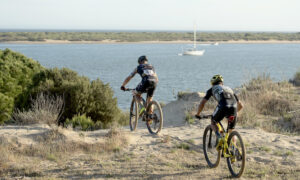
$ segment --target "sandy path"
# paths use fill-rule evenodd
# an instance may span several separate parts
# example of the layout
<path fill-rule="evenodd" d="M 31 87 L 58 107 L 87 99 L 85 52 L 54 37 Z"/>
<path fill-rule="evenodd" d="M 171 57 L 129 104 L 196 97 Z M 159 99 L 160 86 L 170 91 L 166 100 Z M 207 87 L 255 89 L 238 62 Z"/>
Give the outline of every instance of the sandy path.
<path fill-rule="evenodd" d="M 129 127 L 124 127 L 118 130 L 127 136 L 128 145 L 120 151 L 103 153 L 90 152 L 86 153 L 80 152 L 66 155 L 61 159 L 50 156 L 44 159 L 34 156 L 17 157 L 11 158 L 16 161 L 7 164 L 19 164 L 22 168 L 15 169 L 10 169 L 8 174 L 5 175 L 5 179 L 28 178 L 26 179 L 36 178 L 83 179 L 102 179 L 106 178 L 117 179 L 226 179 L 231 177 L 226 164 L 226 160 L 222 158 L 219 167 L 212 169 L 208 168 L 207 164 L 204 157 L 202 147 L 202 139 L 204 128 L 209 124 L 210 120 L 195 121 L 191 126 L 184 121 L 185 111 L 192 109 L 199 101 L 201 94 L 196 93 L 191 96 L 185 97 L 178 101 L 171 102 L 164 107 L 165 124 L 160 135 L 150 135 L 144 122 L 139 122 L 138 129 L 134 132 L 130 132 Z M 245 143 L 247 155 L 246 160 L 246 169 L 241 179 L 299 179 L 300 175 L 300 137 L 266 132 L 260 129 L 248 129 L 237 126 L 236 130 L 240 133 Z M 0 127 L 0 144 L 10 143 L 17 145 L 14 147 L 33 146 L 37 144 L 39 137 L 50 131 L 50 128 L 45 125 L 33 125 L 31 126 L 4 126 Z M 101 130 L 90 132 L 78 132 L 66 129 L 61 129 L 60 133 L 65 137 L 67 142 L 77 143 L 82 142 L 93 144 L 104 142 L 108 130 Z"/>
<path fill-rule="evenodd" d="M 137 179 L 145 178 L 156 179 L 196 179 L 205 177 L 205 179 L 216 179 L 229 178 L 230 174 L 227 168 L 225 159 L 222 159 L 219 167 L 215 169 L 208 168 L 202 150 L 202 136 L 204 128 L 210 121 L 206 120 L 190 125 L 184 125 L 176 127 L 167 127 L 163 129 L 160 135 L 150 135 L 145 125 L 141 124 L 138 130 L 134 132 L 130 132 L 128 128 L 124 127 L 121 131 L 129 135 L 130 140 L 130 144 L 119 153 L 105 154 L 101 155 L 93 154 L 76 154 L 65 162 L 42 161 L 36 170 L 41 177 L 90 179 L 90 178 Z M 245 129 L 237 127 L 243 138 L 247 149 L 247 165 L 246 170 L 243 176 L 244 179 L 259 178 L 297 179 L 300 174 L 300 140 L 299 136 L 290 136 L 266 132 L 260 129 Z M 0 128 L 0 137 L 9 141 L 27 144 L 34 143 L 34 137 L 38 134 L 42 134 L 48 129 L 40 126 L 26 127 L 9 126 Z M 107 131 L 100 131 L 84 133 L 84 138 L 80 137 L 79 133 L 74 131 L 64 130 L 63 133 L 71 140 L 82 141 L 91 143 L 95 143 L 100 141 Z M 190 148 L 186 150 L 176 147 L 181 144 L 187 144 Z"/>

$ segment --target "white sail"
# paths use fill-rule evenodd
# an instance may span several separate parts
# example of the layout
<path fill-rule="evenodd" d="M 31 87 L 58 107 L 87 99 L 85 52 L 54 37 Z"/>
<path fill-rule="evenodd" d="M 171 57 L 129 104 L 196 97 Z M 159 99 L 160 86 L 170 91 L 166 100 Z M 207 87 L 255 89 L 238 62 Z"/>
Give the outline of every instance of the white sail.
<path fill-rule="evenodd" d="M 185 50 L 182 54 L 183 55 L 187 55 L 202 56 L 204 54 L 205 50 L 197 50 L 196 43 L 196 25 L 194 25 L 194 41 L 193 48 Z"/>

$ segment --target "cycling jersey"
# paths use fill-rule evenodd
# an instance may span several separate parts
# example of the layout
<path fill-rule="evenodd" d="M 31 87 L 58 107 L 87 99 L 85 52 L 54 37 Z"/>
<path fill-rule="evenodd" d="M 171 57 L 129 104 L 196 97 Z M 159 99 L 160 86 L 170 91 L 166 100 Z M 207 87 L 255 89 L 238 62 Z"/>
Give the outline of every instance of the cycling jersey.
<path fill-rule="evenodd" d="M 223 85 L 215 85 L 207 91 L 205 97 L 203 97 L 207 100 L 209 100 L 209 99 L 212 95 L 218 103 L 218 106 L 221 107 L 237 107 L 237 103 L 238 99 L 237 97 L 231 88 Z"/>
<path fill-rule="evenodd" d="M 137 73 L 141 76 L 142 80 L 138 85 L 136 88 L 137 91 L 141 93 L 147 93 L 148 98 L 149 97 L 152 97 L 156 88 L 157 82 L 157 77 L 153 66 L 149 64 L 139 64 L 130 75 L 132 78 Z"/>
<path fill-rule="evenodd" d="M 207 101 L 212 95 L 218 103 L 218 105 L 215 110 L 212 117 L 212 122 L 215 123 L 219 122 L 225 117 L 229 118 L 228 117 L 232 116 L 235 118 L 228 121 L 228 127 L 229 129 L 233 129 L 235 128 L 237 113 L 237 104 L 238 98 L 231 88 L 223 85 L 215 85 L 207 91 L 205 97 L 204 97 Z"/>
<path fill-rule="evenodd" d="M 140 64 L 140 66 L 139 64 L 130 75 L 132 77 L 137 73 L 141 76 L 142 80 L 143 81 L 147 81 L 145 80 L 152 81 L 157 81 L 157 79 L 155 71 L 153 66 L 149 64 Z"/>

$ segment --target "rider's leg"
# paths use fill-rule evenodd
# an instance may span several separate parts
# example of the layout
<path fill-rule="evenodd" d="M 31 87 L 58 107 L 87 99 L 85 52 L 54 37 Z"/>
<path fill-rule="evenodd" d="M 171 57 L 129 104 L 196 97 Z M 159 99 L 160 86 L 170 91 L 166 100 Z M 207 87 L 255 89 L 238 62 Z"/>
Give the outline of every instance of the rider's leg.
<path fill-rule="evenodd" d="M 144 94 L 145 90 L 145 83 L 143 81 L 139 83 L 136 88 L 136 94 L 135 92 L 137 99 L 138 97 L 139 103 L 140 104 L 144 106 L 146 105 L 144 104 L 141 96 L 143 92 Z"/>
<path fill-rule="evenodd" d="M 223 111 L 225 111 L 221 108 L 217 107 L 216 108 L 213 114 L 211 121 L 211 126 L 213 130 L 216 134 L 218 138 L 221 138 L 221 135 L 218 129 L 217 124 L 219 122 L 224 118 L 224 114 Z"/>
<path fill-rule="evenodd" d="M 152 101 L 154 92 L 156 87 L 156 83 L 154 82 L 149 82 L 149 86 L 147 92 L 147 98 L 146 103 L 147 105 Z M 153 106 L 151 106 L 149 110 L 149 113 L 152 114 L 153 112 Z"/>
<path fill-rule="evenodd" d="M 229 108 L 230 116 L 227 117 L 228 123 L 228 133 L 230 134 L 235 128 L 236 123 L 237 119 L 237 109 L 235 108 Z M 234 135 L 233 140 L 232 138 L 234 145 L 236 141 L 236 138 Z"/>

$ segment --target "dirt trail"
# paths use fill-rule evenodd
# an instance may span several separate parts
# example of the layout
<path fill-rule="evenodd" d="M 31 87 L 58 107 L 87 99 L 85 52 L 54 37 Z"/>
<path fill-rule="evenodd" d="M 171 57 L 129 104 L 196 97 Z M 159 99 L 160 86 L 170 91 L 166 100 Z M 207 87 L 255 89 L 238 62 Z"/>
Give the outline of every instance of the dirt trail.
<path fill-rule="evenodd" d="M 209 124 L 210 120 L 196 121 L 191 125 L 187 124 L 184 120 L 184 112 L 188 109 L 193 107 L 198 101 L 197 97 L 193 97 L 194 101 L 189 98 L 173 102 L 164 107 L 165 124 L 160 135 L 150 135 L 144 123 L 140 121 L 137 131 L 133 132 L 129 132 L 129 127 L 124 127 L 119 130 L 128 138 L 128 145 L 119 151 L 102 153 L 88 153 L 78 152 L 62 159 L 48 157 L 42 160 L 37 157 L 28 157 L 19 159 L 15 158 L 15 162 L 21 164 L 23 168 L 15 169 L 11 169 L 10 173 L 5 175 L 5 179 L 14 179 L 18 178 L 23 179 L 40 178 L 44 177 L 48 178 L 71 179 L 103 179 L 107 178 L 116 179 L 225 179 L 230 178 L 230 174 L 226 165 L 226 160 L 222 158 L 219 167 L 212 169 L 208 168 L 202 149 L 202 137 L 204 128 Z M 241 179 L 299 179 L 300 175 L 300 137 L 266 132 L 260 129 L 248 129 L 237 126 L 236 130 L 240 132 L 245 143 L 247 154 L 246 169 Z M 0 140 L 1 144 L 10 142 L 16 144 L 16 146 L 34 146 L 37 142 L 37 138 L 51 130 L 45 125 L 34 125 L 32 126 L 8 126 L 0 127 Z M 102 142 L 108 130 L 100 130 L 92 132 L 79 132 L 66 129 L 60 131 L 63 136 L 71 143 L 84 142 L 90 144 Z M 194 93 L 194 96 L 201 96 Z M 13 164 L 13 161 L 7 164 Z"/>

